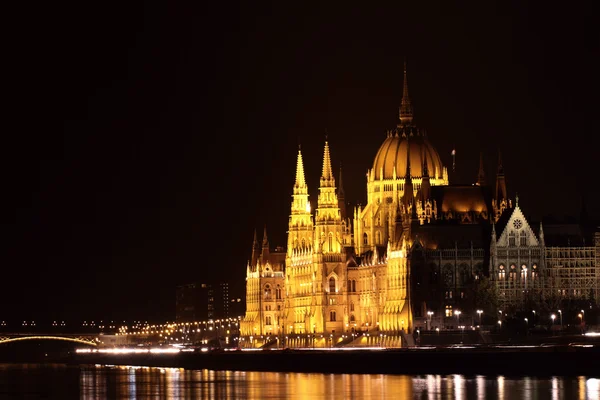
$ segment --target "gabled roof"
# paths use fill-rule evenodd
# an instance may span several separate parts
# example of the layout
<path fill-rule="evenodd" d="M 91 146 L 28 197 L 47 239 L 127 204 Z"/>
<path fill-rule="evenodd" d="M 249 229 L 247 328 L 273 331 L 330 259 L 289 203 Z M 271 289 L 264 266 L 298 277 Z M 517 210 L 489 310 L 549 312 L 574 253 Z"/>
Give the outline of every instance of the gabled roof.
<path fill-rule="evenodd" d="M 504 227 L 500 230 L 496 226 L 497 240 L 498 246 L 508 246 L 509 242 L 509 235 L 512 234 L 518 236 L 525 232 L 530 240 L 528 242 L 528 246 L 534 246 L 539 244 L 538 237 L 532 229 L 528 221 L 517 203 L 510 213 L 508 220 Z"/>

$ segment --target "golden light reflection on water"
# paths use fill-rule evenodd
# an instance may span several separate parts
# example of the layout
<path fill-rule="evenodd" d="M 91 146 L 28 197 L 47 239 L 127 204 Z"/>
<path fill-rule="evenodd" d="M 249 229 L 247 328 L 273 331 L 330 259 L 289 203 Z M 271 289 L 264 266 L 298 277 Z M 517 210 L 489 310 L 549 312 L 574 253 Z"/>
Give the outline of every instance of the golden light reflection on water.
<path fill-rule="evenodd" d="M 127 367 L 122 366 L 96 366 L 82 369 L 80 377 L 81 399 L 130 398 L 190 399 L 291 399 L 308 400 L 337 398 L 350 399 L 388 399 L 415 398 L 432 400 L 443 399 L 536 399 L 541 398 L 564 399 L 578 398 L 599 400 L 600 380 L 586 377 L 564 378 L 560 377 L 544 378 L 523 377 L 518 378 L 452 375 L 447 376 L 435 375 L 405 376 L 407 375 L 292 373 L 192 370 L 172 368 Z"/>

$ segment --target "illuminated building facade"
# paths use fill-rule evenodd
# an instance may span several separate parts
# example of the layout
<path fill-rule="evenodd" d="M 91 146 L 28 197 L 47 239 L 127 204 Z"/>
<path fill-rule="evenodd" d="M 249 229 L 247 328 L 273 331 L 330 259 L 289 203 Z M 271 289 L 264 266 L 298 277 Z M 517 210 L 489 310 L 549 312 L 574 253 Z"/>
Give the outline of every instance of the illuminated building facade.
<path fill-rule="evenodd" d="M 525 246 L 518 251 L 504 248 L 504 236 L 495 240 L 497 225 L 519 211 L 508 195 L 502 160 L 500 155 L 494 183 L 488 185 L 481 159 L 475 182 L 463 185 L 450 184 L 448 171 L 425 131 L 415 125 L 405 69 L 403 94 L 397 127 L 388 132 L 374 159 L 373 166 L 367 173 L 367 205 L 355 207 L 351 216 L 347 217 L 341 171 L 337 183 L 332 170 L 329 141 L 325 140 L 316 206 L 312 211 L 305 177 L 302 151 L 298 149 L 286 247 L 270 252 L 265 228 L 262 249 L 255 234 L 252 256 L 247 265 L 246 280 L 246 313 L 241 323 L 241 335 L 245 337 L 307 335 L 331 336 L 348 334 L 356 331 L 385 333 L 390 336 L 404 336 L 415 328 L 458 328 L 468 316 L 470 325 L 475 313 L 474 288 L 482 277 L 497 276 L 500 265 L 523 265 Z M 533 270 L 547 266 L 547 248 L 541 249 L 533 233 L 527 233 L 527 264 Z M 518 297 L 516 288 L 506 286 L 505 300 Z M 528 284 L 542 285 L 540 280 Z"/>

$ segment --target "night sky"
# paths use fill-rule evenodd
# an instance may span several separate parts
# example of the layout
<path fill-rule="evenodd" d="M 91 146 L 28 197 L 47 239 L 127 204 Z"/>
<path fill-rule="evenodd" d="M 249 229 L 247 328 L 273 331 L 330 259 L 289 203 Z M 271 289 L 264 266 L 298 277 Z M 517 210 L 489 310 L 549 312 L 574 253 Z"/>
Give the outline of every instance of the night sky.
<path fill-rule="evenodd" d="M 272 4 L 252 2 L 216 2 L 189 7 L 174 2 L 52 3 L 15 11 L 3 56 L 5 88 L 2 164 L 0 319 L 123 319 L 173 320 L 176 285 L 193 281 L 228 280 L 241 297 L 254 228 L 261 235 L 266 223 L 271 245 L 284 245 L 298 148 L 301 143 L 311 200 L 315 203 L 326 131 L 330 142 L 333 166 L 342 165 L 347 200 L 353 205 L 366 202 L 366 173 L 388 131 L 396 126 L 402 91 L 403 60 L 408 60 L 409 86 L 418 125 L 424 127 L 446 166 L 451 167 L 451 148 L 457 148 L 457 183 L 474 183 L 482 151 L 489 181 L 494 177 L 498 151 L 502 151 L 509 194 L 518 194 L 525 213 L 535 219 L 548 214 L 578 216 L 583 195 L 591 215 L 600 216 L 599 175 L 599 33 L 591 2 L 570 9 L 566 2 L 556 9 L 548 2 L 535 6 L 521 2 L 462 2 L 462 6 L 394 2 L 394 7 L 361 8 L 344 3 L 328 6 L 283 1 Z"/>

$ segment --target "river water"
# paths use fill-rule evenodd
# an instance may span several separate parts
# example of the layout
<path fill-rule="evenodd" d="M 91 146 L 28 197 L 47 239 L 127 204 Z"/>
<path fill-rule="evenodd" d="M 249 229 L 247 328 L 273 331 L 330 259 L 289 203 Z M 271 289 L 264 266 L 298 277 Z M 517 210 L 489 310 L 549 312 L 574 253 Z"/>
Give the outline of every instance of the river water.
<path fill-rule="evenodd" d="M 411 376 L 407 375 L 294 373 L 188 370 L 173 368 L 112 366 L 68 366 L 56 364 L 0 364 L 0 398 L 97 399 L 307 399 L 532 399 L 600 399 L 600 379 L 587 377 L 549 377 L 545 378 L 496 376 L 430 375 Z"/>

